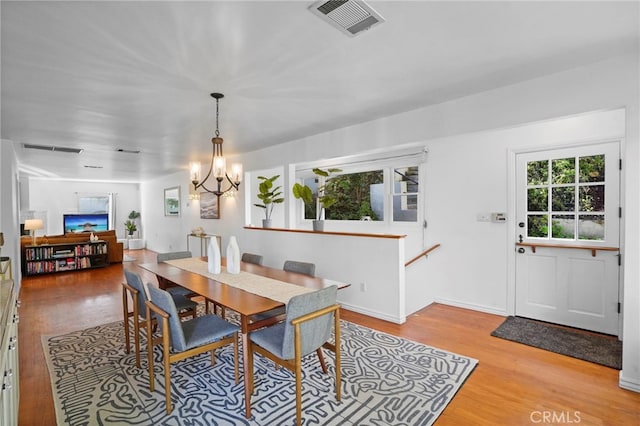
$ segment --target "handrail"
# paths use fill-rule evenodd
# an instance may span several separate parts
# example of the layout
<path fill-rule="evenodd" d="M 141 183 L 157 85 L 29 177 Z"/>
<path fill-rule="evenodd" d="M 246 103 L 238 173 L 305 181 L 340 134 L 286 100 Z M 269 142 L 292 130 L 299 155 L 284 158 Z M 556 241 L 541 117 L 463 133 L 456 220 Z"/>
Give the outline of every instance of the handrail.
<path fill-rule="evenodd" d="M 419 259 L 423 256 L 426 256 L 431 252 L 441 246 L 440 245 L 439 243 L 438 243 L 425 250 L 410 260 L 406 262 L 404 266 L 406 267 L 413 263 Z"/>
<path fill-rule="evenodd" d="M 538 243 L 532 242 L 516 242 L 516 246 L 526 247 L 530 247 L 533 253 L 536 253 L 536 247 L 545 248 L 553 248 L 576 249 L 587 250 L 591 251 L 592 257 L 595 257 L 597 251 L 619 251 L 619 247 L 597 246 L 583 246 L 567 244 Z"/>

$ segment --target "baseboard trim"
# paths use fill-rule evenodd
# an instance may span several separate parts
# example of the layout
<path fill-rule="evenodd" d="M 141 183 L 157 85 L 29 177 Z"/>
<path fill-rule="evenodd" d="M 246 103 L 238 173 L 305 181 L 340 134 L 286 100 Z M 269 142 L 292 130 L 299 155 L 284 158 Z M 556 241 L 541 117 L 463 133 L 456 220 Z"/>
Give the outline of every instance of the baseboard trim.
<path fill-rule="evenodd" d="M 623 377 L 623 369 L 619 374 L 619 386 L 624 389 L 640 393 L 640 382 L 635 381 L 627 379 L 628 378 Z"/>
<path fill-rule="evenodd" d="M 506 309 L 499 309 L 482 305 L 466 303 L 444 298 L 436 298 L 434 301 L 437 303 L 448 305 L 471 310 L 478 311 L 495 315 L 504 316 L 508 316 Z"/>
<path fill-rule="evenodd" d="M 406 322 L 406 317 L 396 317 L 380 312 L 362 308 L 362 307 L 352 305 L 345 303 L 339 301 L 344 309 L 345 309 L 386 321 L 398 324 L 402 324 Z"/>

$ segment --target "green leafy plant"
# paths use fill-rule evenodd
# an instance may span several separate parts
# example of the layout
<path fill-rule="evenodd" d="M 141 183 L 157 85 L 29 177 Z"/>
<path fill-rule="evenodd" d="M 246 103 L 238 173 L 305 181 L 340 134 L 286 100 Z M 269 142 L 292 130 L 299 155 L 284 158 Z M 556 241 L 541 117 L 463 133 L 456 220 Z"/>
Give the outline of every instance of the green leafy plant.
<path fill-rule="evenodd" d="M 258 176 L 258 178 L 261 182 L 259 185 L 259 192 L 256 197 L 263 203 L 257 203 L 253 206 L 259 207 L 265 210 L 265 219 L 270 220 L 273 209 L 276 204 L 284 203 L 284 197 L 281 197 L 282 193 L 281 186 L 274 186 L 274 183 L 281 175 L 276 175 L 269 178 L 262 176 Z"/>
<path fill-rule="evenodd" d="M 328 184 L 328 179 L 332 173 L 338 173 L 343 170 L 336 168 L 331 168 L 324 170 L 317 168 L 312 169 L 314 174 L 325 178 L 325 183 L 318 187 L 318 200 L 321 208 L 317 210 L 316 219 L 321 220 L 323 210 L 328 208 L 337 202 L 337 197 L 334 196 L 330 186 Z M 305 205 L 312 205 L 314 201 L 313 197 L 313 193 L 310 187 L 299 183 L 295 183 L 292 188 L 292 190 L 294 197 L 303 201 Z"/>
<path fill-rule="evenodd" d="M 139 218 L 141 213 L 134 210 L 133 210 L 129 213 L 128 217 L 129 219 L 134 220 Z"/>
<path fill-rule="evenodd" d="M 134 232 L 137 231 L 137 227 L 136 223 L 132 220 L 127 220 L 125 223 L 125 227 L 128 232 L 129 235 L 133 235 Z"/>

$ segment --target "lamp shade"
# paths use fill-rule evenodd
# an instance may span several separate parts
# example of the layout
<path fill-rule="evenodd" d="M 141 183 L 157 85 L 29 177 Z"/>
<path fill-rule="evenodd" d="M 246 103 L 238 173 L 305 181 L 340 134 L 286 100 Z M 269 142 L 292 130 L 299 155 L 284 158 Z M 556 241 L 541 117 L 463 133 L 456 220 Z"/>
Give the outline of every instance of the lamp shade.
<path fill-rule="evenodd" d="M 36 230 L 43 229 L 43 223 L 41 219 L 26 219 L 24 229 L 27 230 Z"/>

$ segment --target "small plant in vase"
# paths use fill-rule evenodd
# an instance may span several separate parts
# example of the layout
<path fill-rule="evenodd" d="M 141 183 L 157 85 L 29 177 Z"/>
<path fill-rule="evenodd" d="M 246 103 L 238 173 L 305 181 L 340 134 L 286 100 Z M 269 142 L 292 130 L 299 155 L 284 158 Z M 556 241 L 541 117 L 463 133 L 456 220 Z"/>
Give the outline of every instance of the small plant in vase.
<path fill-rule="evenodd" d="M 125 223 L 125 228 L 127 231 L 129 237 L 132 237 L 135 231 L 137 231 L 137 226 L 134 220 L 127 220 Z"/>
<path fill-rule="evenodd" d="M 133 237 L 134 232 L 138 231 L 138 227 L 137 222 L 140 217 L 140 212 L 138 212 L 134 210 L 133 210 L 128 214 L 128 219 L 125 223 L 125 229 L 127 230 L 127 234 L 129 238 Z"/>
<path fill-rule="evenodd" d="M 324 210 L 330 207 L 337 202 L 337 198 L 327 189 L 327 181 L 331 174 L 340 172 L 343 170 L 336 168 L 331 168 L 324 170 L 317 168 L 311 169 L 315 175 L 326 178 L 324 184 L 318 187 L 318 195 L 317 199 L 319 207 L 316 210 L 316 218 L 313 222 L 313 227 L 314 231 L 324 231 L 324 223 L 323 216 Z M 295 198 L 301 199 L 305 205 L 313 205 L 314 201 L 313 196 L 313 192 L 309 186 L 296 183 L 292 186 L 292 191 Z"/>
<path fill-rule="evenodd" d="M 281 186 L 274 186 L 274 183 L 281 175 L 276 175 L 269 178 L 262 176 L 257 177 L 261 181 L 259 185 L 259 192 L 256 197 L 262 202 L 260 203 L 255 203 L 254 206 L 264 209 L 265 213 L 265 219 L 263 219 L 263 228 L 271 228 L 271 215 L 275 204 L 279 204 L 284 202 L 284 197 L 280 196 L 282 195 Z"/>

